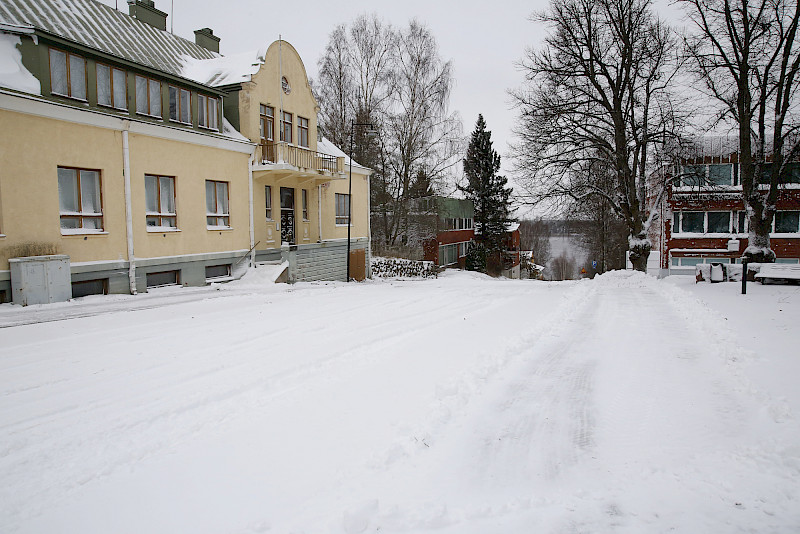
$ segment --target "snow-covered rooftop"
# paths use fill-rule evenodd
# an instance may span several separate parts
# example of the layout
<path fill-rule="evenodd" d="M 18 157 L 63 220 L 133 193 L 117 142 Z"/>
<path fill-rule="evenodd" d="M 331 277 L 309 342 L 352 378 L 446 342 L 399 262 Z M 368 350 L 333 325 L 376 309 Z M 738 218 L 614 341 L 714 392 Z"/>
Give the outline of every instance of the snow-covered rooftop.
<path fill-rule="evenodd" d="M 256 74 L 265 61 L 266 49 L 261 49 L 227 56 L 221 56 L 209 59 L 200 59 L 189 56 L 183 56 L 183 62 L 182 76 L 206 85 L 217 87 L 251 81 L 252 76 Z"/>
<path fill-rule="evenodd" d="M 128 15 L 94 0 L 1 0 L 0 5 L 0 25 L 19 27 L 21 31 L 35 29 L 120 58 L 144 65 L 173 75 L 182 76 L 185 58 L 210 59 L 219 55 L 186 39 L 155 28 Z"/>
<path fill-rule="evenodd" d="M 325 137 L 321 137 L 317 144 L 317 150 L 318 152 L 338 157 L 343 157 L 345 165 L 349 165 L 350 161 L 349 156 Z M 352 165 L 364 168 L 366 168 L 354 160 Z"/>

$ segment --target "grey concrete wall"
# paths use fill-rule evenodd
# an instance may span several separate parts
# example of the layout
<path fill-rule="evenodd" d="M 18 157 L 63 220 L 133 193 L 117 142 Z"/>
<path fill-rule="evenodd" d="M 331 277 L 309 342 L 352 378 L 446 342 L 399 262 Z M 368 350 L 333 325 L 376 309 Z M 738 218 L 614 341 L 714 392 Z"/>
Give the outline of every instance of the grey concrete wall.
<path fill-rule="evenodd" d="M 347 250 L 347 240 L 332 240 L 319 243 L 297 246 L 297 264 L 296 281 L 346 280 Z M 360 249 L 367 249 L 366 260 L 368 266 L 370 260 L 369 256 L 368 239 L 361 238 L 351 240 L 351 250 Z"/>

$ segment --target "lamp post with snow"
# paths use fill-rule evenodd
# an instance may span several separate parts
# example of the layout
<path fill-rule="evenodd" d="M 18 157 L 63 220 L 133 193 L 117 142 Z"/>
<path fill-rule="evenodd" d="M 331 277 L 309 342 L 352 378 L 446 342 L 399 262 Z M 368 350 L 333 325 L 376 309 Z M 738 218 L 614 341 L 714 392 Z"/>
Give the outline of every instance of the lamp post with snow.
<path fill-rule="evenodd" d="M 354 142 L 354 136 L 356 128 L 366 128 L 365 132 L 368 138 L 374 137 L 377 133 L 372 123 L 359 123 L 351 121 L 350 143 L 349 152 L 349 178 L 347 204 L 348 208 L 347 240 L 346 253 L 346 282 L 350 282 L 350 260 L 351 238 L 352 212 L 352 173 Z"/>

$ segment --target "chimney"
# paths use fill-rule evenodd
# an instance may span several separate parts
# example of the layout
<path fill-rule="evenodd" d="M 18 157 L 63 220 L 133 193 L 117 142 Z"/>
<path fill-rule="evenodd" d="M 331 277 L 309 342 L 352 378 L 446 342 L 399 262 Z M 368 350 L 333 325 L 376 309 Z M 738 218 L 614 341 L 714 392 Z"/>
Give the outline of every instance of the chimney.
<path fill-rule="evenodd" d="M 166 23 L 167 13 L 161 11 L 155 8 L 154 0 L 127 0 L 129 7 L 129 15 L 160 30 L 166 31 Z"/>
<path fill-rule="evenodd" d="M 216 53 L 219 53 L 219 46 L 220 38 L 214 35 L 212 29 L 208 28 L 202 28 L 194 31 L 196 44 L 209 50 Z"/>

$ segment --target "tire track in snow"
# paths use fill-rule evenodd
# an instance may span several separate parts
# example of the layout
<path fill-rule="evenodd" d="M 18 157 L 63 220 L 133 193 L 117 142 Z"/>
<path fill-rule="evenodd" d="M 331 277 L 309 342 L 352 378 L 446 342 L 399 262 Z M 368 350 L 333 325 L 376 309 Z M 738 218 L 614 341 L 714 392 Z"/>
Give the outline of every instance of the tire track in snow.
<path fill-rule="evenodd" d="M 74 489 L 155 454 L 198 433 L 268 405 L 285 395 L 314 387 L 315 383 L 331 380 L 338 368 L 350 373 L 377 362 L 386 349 L 408 337 L 409 330 L 419 334 L 442 327 L 428 319 L 432 316 L 474 313 L 474 302 L 461 300 L 456 304 L 445 299 L 434 302 L 409 302 L 407 296 L 399 292 L 396 299 L 375 304 L 377 320 L 362 329 L 356 343 L 343 343 L 341 349 L 329 350 L 337 344 L 330 344 L 324 357 L 292 366 L 280 372 L 270 372 L 269 361 L 245 358 L 229 363 L 214 348 L 194 353 L 191 366 L 180 360 L 152 366 L 152 361 L 138 370 L 124 369 L 102 376 L 111 397 L 71 403 L 37 417 L 23 416 L 26 411 L 19 401 L 14 404 L 21 418 L 0 428 L 6 436 L 0 455 L 5 467 L 0 471 L 5 479 L 20 479 L 35 466 L 42 478 L 28 482 L 29 490 L 6 497 L 6 511 L 13 518 L 24 505 L 29 513 L 37 508 L 29 502 L 64 500 Z M 282 336 L 278 330 L 230 343 L 226 353 L 246 355 L 265 341 Z M 137 392 L 137 398 L 115 393 L 114 380 L 123 390 L 133 371 L 141 375 L 140 382 L 147 381 L 147 389 Z M 508 294 L 497 298 L 480 312 L 490 314 L 518 295 Z M 76 384 L 65 384 L 73 394 L 81 389 L 93 390 L 97 387 L 93 379 L 75 388 Z M 82 467 L 80 475 L 62 467 L 63 457 Z M 319 332 L 322 337 L 342 327 L 330 325 Z M 73 426 L 77 420 L 83 428 L 77 435 Z M 180 319 L 171 319 L 166 326 L 173 328 Z M 134 342 L 125 334 L 122 343 Z M 457 294 L 457 288 L 443 293 Z M 121 331 L 130 332 L 130 328 L 122 326 Z M 392 328 L 399 322 L 403 329 Z M 109 339 L 117 337 L 109 331 Z M 318 316 L 327 316 L 324 310 Z"/>
<path fill-rule="evenodd" d="M 755 478 L 786 467 L 779 479 L 795 478 L 799 470 L 781 457 L 788 452 L 766 443 L 774 455 L 740 445 L 757 439 L 750 420 L 760 409 L 753 393 L 735 387 L 739 372 L 728 347 L 715 346 L 715 340 L 728 334 L 717 325 L 710 340 L 708 310 L 671 294 L 654 279 L 617 274 L 577 288 L 544 328 L 546 333 L 527 332 L 523 345 L 508 343 L 499 347 L 492 370 L 473 370 L 443 388 L 446 394 L 430 408 L 431 417 L 412 426 L 394 445 L 371 461 L 372 482 L 346 486 L 355 497 L 343 505 L 344 523 L 361 513 L 358 524 L 389 532 L 445 532 L 528 531 L 560 533 L 630 531 L 710 531 L 721 526 L 713 520 L 734 512 L 736 499 L 752 493 L 741 466 Z M 787 531 L 771 520 L 774 514 L 788 518 L 793 497 L 778 490 L 770 497 L 754 497 L 748 523 L 726 522 L 726 532 L 752 531 L 748 525 L 767 525 L 771 531 Z"/>

